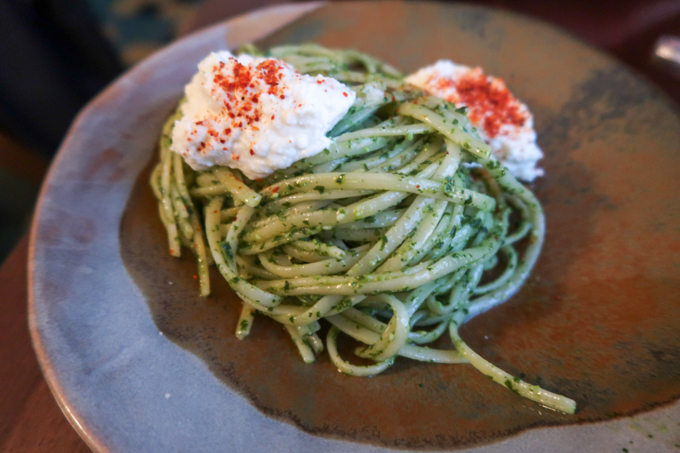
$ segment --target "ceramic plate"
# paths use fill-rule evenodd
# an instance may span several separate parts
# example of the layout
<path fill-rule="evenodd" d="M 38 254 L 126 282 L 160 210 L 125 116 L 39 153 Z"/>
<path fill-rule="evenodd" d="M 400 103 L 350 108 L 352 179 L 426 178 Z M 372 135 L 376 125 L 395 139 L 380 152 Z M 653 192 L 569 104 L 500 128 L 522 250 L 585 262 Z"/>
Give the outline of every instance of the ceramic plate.
<path fill-rule="evenodd" d="M 69 420 L 96 452 L 194 452 L 447 450 L 462 449 L 478 452 L 571 451 L 679 451 L 680 437 L 680 307 L 676 290 L 680 285 L 680 177 L 680 119 L 676 109 L 661 93 L 619 63 L 545 24 L 505 12 L 459 4 L 366 2 L 283 6 L 248 14 L 185 38 L 141 63 L 112 84 L 79 115 L 45 182 L 33 229 L 30 259 L 30 322 L 35 347 L 48 383 Z M 579 410 L 573 417 L 549 411 L 498 386 L 467 365 L 439 366 L 400 360 L 388 372 L 367 380 L 340 375 L 324 355 L 313 365 L 304 365 L 283 330 L 262 318 L 245 341 L 234 339 L 239 301 L 215 273 L 213 296 L 198 298 L 193 259 L 173 259 L 165 252 L 165 239 L 146 178 L 160 128 L 201 59 L 211 50 L 233 48 L 250 40 L 264 46 L 312 41 L 331 47 L 352 47 L 379 57 L 408 72 L 443 57 L 500 75 L 534 113 L 546 176 L 532 186 L 546 210 L 548 231 L 543 253 L 527 285 L 507 303 L 469 322 L 460 332 L 474 349 L 503 369 L 577 400 Z"/>

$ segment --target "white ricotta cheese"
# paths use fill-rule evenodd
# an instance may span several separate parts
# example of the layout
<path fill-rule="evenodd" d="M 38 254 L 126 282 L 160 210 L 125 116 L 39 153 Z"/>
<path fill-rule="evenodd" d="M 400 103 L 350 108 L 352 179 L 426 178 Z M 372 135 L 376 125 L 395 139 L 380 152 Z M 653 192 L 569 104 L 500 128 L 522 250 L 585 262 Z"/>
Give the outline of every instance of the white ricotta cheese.
<path fill-rule="evenodd" d="M 264 178 L 276 170 L 286 168 L 296 161 L 317 154 L 329 146 L 331 141 L 325 134 L 344 116 L 357 97 L 350 88 L 334 79 L 319 75 L 314 77 L 297 73 L 294 68 L 281 60 L 243 55 L 234 57 L 228 50 L 209 54 L 198 66 L 198 72 L 185 88 L 186 101 L 181 108 L 182 117 L 176 121 L 173 129 L 171 150 L 183 156 L 186 162 L 195 170 L 204 170 L 217 164 L 241 170 L 250 179 Z"/>
<path fill-rule="evenodd" d="M 480 68 L 472 68 L 454 63 L 448 60 L 441 60 L 433 65 L 425 67 L 406 78 L 406 81 L 423 89 L 431 94 L 453 103 L 458 107 L 467 106 L 469 119 L 483 140 L 491 146 L 495 156 L 500 160 L 515 177 L 527 181 L 531 181 L 544 174 L 543 169 L 536 167 L 538 160 L 544 156 L 536 143 L 536 133 L 533 126 L 533 117 L 528 108 L 510 93 L 502 79 L 485 75 Z"/>

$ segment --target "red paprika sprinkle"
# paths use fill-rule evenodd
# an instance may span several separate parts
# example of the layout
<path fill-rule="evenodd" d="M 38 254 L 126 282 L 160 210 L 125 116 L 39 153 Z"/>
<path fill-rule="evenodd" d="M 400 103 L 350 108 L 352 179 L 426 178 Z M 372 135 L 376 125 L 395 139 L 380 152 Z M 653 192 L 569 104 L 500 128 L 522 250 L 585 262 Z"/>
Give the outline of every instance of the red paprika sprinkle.
<path fill-rule="evenodd" d="M 453 88 L 456 92 L 447 96 L 447 100 L 454 103 L 458 106 L 465 105 L 469 108 L 468 116 L 473 124 L 483 128 L 490 138 L 497 136 L 502 126 L 507 125 L 522 127 L 529 118 L 528 110 L 522 108 L 521 103 L 510 92 L 502 79 L 488 77 L 479 68 L 475 68 L 456 80 L 444 78 L 431 77 L 427 84 L 435 89 L 443 91 Z"/>
<path fill-rule="evenodd" d="M 285 99 L 284 86 L 280 86 L 280 82 L 283 77 L 283 70 L 291 67 L 274 59 L 268 59 L 256 65 L 245 65 L 232 58 L 227 64 L 220 62 L 213 67 L 214 74 L 212 80 L 214 84 L 212 94 L 219 97 L 224 106 L 219 116 L 223 119 L 231 118 L 231 127 L 224 128 L 224 135 L 230 135 L 233 127 L 243 128 L 250 126 L 255 130 L 259 130 L 256 124 L 262 119 L 263 115 L 261 100 L 261 96 L 267 94 Z M 215 131 L 208 130 L 208 134 L 217 141 L 224 144 L 224 140 L 219 140 L 219 134 Z M 232 160 L 239 160 L 239 155 L 232 155 Z M 203 125 L 201 121 L 196 125 Z M 205 147 L 206 143 L 200 146 Z"/>

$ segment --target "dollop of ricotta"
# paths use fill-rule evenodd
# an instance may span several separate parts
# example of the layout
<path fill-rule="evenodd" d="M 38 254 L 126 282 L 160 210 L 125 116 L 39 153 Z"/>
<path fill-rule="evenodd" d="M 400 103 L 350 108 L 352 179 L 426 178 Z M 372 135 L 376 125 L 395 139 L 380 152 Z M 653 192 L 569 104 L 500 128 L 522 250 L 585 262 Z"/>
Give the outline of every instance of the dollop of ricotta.
<path fill-rule="evenodd" d="M 468 106 L 468 118 L 479 134 L 481 139 L 490 145 L 495 156 L 503 163 L 513 176 L 526 181 L 533 181 L 536 177 L 544 175 L 544 170 L 536 167 L 538 160 L 544 157 L 536 142 L 536 133 L 533 126 L 533 117 L 527 106 L 512 95 L 502 79 L 485 75 L 481 68 L 473 68 L 455 63 L 449 60 L 440 60 L 433 65 L 425 67 L 406 78 L 407 82 L 417 86 L 432 94 L 455 104 L 457 108 Z"/>
<path fill-rule="evenodd" d="M 252 56 L 245 54 L 236 57 L 227 51 L 213 52 L 198 64 L 198 72 L 185 88 L 185 101 L 181 107 L 181 118 L 176 121 L 173 129 L 171 150 L 183 156 L 186 162 L 195 170 L 205 170 L 217 164 L 240 170 L 249 179 L 264 178 L 279 169 L 287 168 L 297 160 L 315 155 L 329 146 L 332 141 L 325 135 L 347 112 L 355 100 L 356 94 L 350 88 L 330 77 L 304 75 L 282 60 Z"/>

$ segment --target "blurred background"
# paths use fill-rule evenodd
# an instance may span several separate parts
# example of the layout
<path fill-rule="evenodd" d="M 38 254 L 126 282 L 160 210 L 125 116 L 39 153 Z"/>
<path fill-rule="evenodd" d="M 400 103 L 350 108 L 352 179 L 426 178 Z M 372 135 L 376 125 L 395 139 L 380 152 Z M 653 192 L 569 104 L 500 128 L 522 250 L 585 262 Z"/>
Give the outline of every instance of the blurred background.
<path fill-rule="evenodd" d="M 107 84 L 123 71 L 174 39 L 195 29 L 259 7 L 285 2 L 275 0 L 0 0 L 0 147 L 0 264 L 27 230 L 42 179 L 68 128 L 78 111 Z M 680 36 L 680 0 L 484 0 L 467 2 L 511 10 L 547 21 L 608 52 L 647 76 L 677 102 L 680 102 L 680 78 L 651 61 L 655 44 L 662 35 Z"/>

